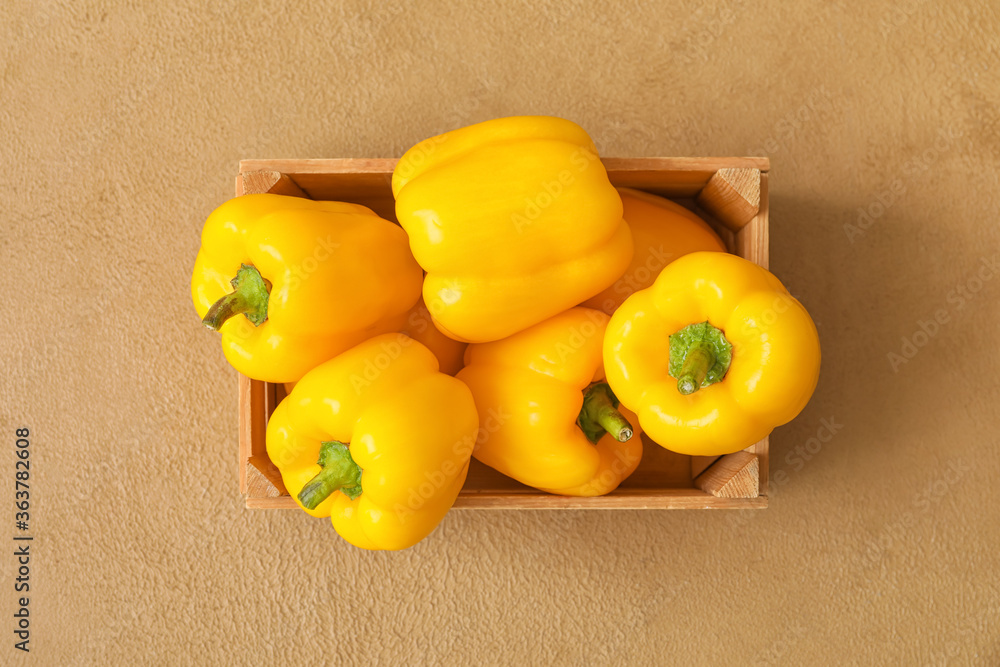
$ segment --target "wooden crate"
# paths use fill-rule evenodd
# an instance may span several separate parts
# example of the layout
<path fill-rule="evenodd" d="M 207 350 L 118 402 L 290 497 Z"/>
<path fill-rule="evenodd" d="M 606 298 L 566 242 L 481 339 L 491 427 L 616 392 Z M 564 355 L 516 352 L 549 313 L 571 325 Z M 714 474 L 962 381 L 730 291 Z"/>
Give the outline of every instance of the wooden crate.
<path fill-rule="evenodd" d="M 454 507 L 458 509 L 718 509 L 763 508 L 767 506 L 768 437 L 743 451 L 721 457 L 693 457 L 672 453 L 646 440 L 641 465 L 616 491 L 604 497 L 582 498 L 556 496 L 525 486 L 473 460 L 468 477 Z M 766 268 L 768 264 L 767 158 L 609 158 L 603 160 L 612 183 L 667 196 L 693 210 L 714 227 L 731 251 Z M 236 181 L 236 195 L 265 192 L 363 204 L 385 218 L 396 221 L 390 183 L 395 159 L 322 159 L 314 160 L 243 160 Z M 249 508 L 293 508 L 297 506 L 284 489 L 279 471 L 267 457 L 264 437 L 268 417 L 285 394 L 284 387 L 239 376 L 240 445 L 239 468 L 240 487 Z"/>

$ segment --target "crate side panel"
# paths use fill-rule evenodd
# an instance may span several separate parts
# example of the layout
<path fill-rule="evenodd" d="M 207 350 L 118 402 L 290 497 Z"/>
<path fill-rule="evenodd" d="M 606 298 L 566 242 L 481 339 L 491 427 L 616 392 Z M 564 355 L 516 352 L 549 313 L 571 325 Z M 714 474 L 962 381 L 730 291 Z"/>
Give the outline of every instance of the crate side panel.
<path fill-rule="evenodd" d="M 765 268 L 769 268 L 769 229 L 768 216 L 769 212 L 768 193 L 768 174 L 761 174 L 760 208 L 757 215 L 736 234 L 737 254 Z"/>
<path fill-rule="evenodd" d="M 602 498 L 570 499 L 537 492 L 473 460 L 466 485 L 455 508 L 564 509 L 603 508 L 635 509 L 648 508 L 695 508 L 766 507 L 767 443 L 766 439 L 748 449 L 760 457 L 762 497 L 755 499 L 719 499 L 693 488 L 691 458 L 670 452 L 650 442 L 645 442 L 643 463 L 618 491 Z M 391 190 L 391 172 L 396 160 L 373 159 L 369 160 L 285 160 L 245 161 L 240 165 L 243 171 L 273 169 L 285 173 L 312 198 L 352 201 L 368 206 L 384 217 L 395 220 Z M 746 167 L 767 168 L 766 162 L 748 158 L 712 158 L 704 160 L 688 158 L 605 159 L 613 183 L 672 197 L 694 197 L 719 167 Z M 762 175 L 761 211 L 738 235 L 734 235 L 723 225 L 691 201 L 680 202 L 697 213 L 722 234 L 730 250 L 766 265 L 767 196 L 766 173 Z M 296 507 L 294 502 L 287 494 L 277 498 L 247 498 L 247 507 Z M 269 407 L 273 406 L 283 392 L 276 390 Z M 262 443 L 266 423 L 260 429 Z M 693 171 L 684 166 L 698 166 Z"/>
<path fill-rule="evenodd" d="M 643 451 L 642 458 L 638 467 L 622 484 L 620 488 L 625 489 L 691 489 L 692 483 L 690 457 L 667 450 L 651 440 L 642 433 Z"/>
<path fill-rule="evenodd" d="M 606 496 L 591 498 L 579 498 L 551 495 L 537 492 L 520 494 L 504 493 L 468 493 L 463 490 L 452 509 L 497 510 L 637 510 L 660 509 L 760 509 L 767 506 L 768 499 L 762 496 L 757 498 L 723 498 L 715 497 L 695 489 L 675 489 L 669 490 L 637 489 L 630 492 L 615 492 Z M 296 509 L 297 505 L 290 496 L 275 497 L 255 497 L 246 499 L 246 507 L 253 509 Z"/>

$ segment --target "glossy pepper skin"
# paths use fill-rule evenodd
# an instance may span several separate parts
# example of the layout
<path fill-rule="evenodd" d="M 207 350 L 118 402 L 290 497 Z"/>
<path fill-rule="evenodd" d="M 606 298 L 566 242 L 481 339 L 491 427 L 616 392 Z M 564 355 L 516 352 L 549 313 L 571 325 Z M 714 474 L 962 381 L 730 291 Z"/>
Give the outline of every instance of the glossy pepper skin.
<path fill-rule="evenodd" d="M 375 550 L 399 550 L 415 545 L 435 528 L 453 504 L 465 480 L 479 424 L 472 396 L 465 384 L 439 372 L 436 358 L 426 347 L 401 334 L 386 334 L 370 339 L 309 371 L 274 411 L 268 422 L 266 441 L 268 455 L 281 472 L 285 486 L 302 508 L 315 517 L 331 517 L 334 528 L 345 540 L 358 547 Z M 350 454 L 338 462 L 356 466 L 356 476 L 343 476 L 336 470 L 330 485 L 324 488 L 322 476 L 329 467 L 317 463 L 326 443 L 337 443 Z M 321 491 L 310 497 L 307 489 L 311 486 Z M 313 501 L 313 507 L 307 507 L 302 498 Z"/>
<path fill-rule="evenodd" d="M 450 375 L 454 375 L 464 366 L 464 354 L 468 344 L 450 338 L 435 327 L 430 312 L 421 299 L 408 313 L 403 327 L 400 331 L 410 337 L 424 345 L 434 353 L 439 362 L 441 372 Z"/>
<path fill-rule="evenodd" d="M 618 412 L 629 424 L 618 422 L 615 430 L 631 426 L 624 442 L 598 427 L 596 444 L 590 441 L 578 422 L 589 386 L 606 387 L 601 356 L 602 341 L 609 317 L 595 310 L 574 308 L 500 341 L 470 345 L 466 355 L 467 366 L 456 376 L 467 384 L 474 395 L 484 432 L 473 456 L 487 465 L 523 483 L 556 494 L 578 496 L 599 496 L 614 490 L 638 466 L 642 453 L 641 437 L 634 414 L 620 408 Z"/>
<path fill-rule="evenodd" d="M 770 272 L 746 260 L 726 253 L 698 252 L 680 257 L 664 269 L 651 287 L 631 295 L 612 317 L 604 341 L 604 361 L 610 386 L 625 406 L 635 411 L 645 432 L 654 441 L 672 451 L 693 455 L 720 455 L 742 450 L 766 436 L 772 429 L 793 419 L 806 405 L 817 384 L 820 365 L 820 348 L 816 327 L 805 309 Z M 710 351 L 722 339 L 700 340 L 699 326 L 730 343 L 729 351 L 716 354 Z M 732 359 L 724 375 L 718 378 L 728 354 Z M 697 342 L 684 341 L 685 330 Z"/>
<path fill-rule="evenodd" d="M 268 290 L 254 292 L 263 298 L 262 323 L 252 323 L 253 312 L 237 314 L 208 325 L 219 330 L 226 359 L 239 371 L 252 378 L 272 382 L 293 382 L 318 364 L 372 336 L 400 328 L 407 312 L 418 300 L 423 273 L 409 251 L 406 235 L 399 227 L 360 205 L 267 194 L 252 194 L 232 199 L 217 208 L 206 220 L 192 278 L 192 295 L 199 317 L 213 319 L 212 306 L 249 285 L 251 277 L 263 282 Z M 248 281 L 235 291 L 234 279 Z"/>
<path fill-rule="evenodd" d="M 464 365 L 464 354 L 468 345 L 449 338 L 439 331 L 433 324 L 431 316 L 422 300 L 419 300 L 417 304 L 406 314 L 399 332 L 422 344 L 430 350 L 438 360 L 440 372 L 454 376 Z M 291 392 L 295 386 L 294 382 L 284 383 L 286 394 Z"/>
<path fill-rule="evenodd" d="M 413 254 L 427 273 L 422 293 L 439 328 L 451 338 L 468 342 L 485 342 L 501 339 L 538 323 L 584 301 L 612 284 L 625 270 L 633 254 L 631 234 L 622 217 L 622 205 L 588 134 L 576 124 L 559 118 L 533 116 L 496 119 L 443 134 L 415 145 L 402 156 L 391 178 L 398 221 L 408 233 Z"/>
<path fill-rule="evenodd" d="M 600 310 L 610 315 L 633 293 L 651 286 L 661 270 L 672 261 L 688 253 L 699 251 L 726 252 L 724 243 L 710 226 L 692 211 L 668 199 L 630 188 L 617 188 L 623 202 L 624 218 L 628 224 L 632 234 L 635 251 L 629 266 L 613 285 L 584 302 L 583 306 Z"/>

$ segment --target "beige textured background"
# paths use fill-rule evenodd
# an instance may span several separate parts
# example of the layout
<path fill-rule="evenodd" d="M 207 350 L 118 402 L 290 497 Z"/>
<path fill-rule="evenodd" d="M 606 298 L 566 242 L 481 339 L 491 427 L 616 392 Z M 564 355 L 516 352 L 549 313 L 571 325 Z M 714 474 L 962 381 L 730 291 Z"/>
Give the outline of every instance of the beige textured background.
<path fill-rule="evenodd" d="M 992 2 L 737 2 L 617 3 L 489 2 L 472 11 L 461 3 L 357 2 L 302 8 L 299 3 L 75 2 L 9 0 L 0 19 L 1 284 L 0 507 L 13 500 L 13 428 L 33 429 L 32 664 L 235 664 L 416 662 L 530 664 L 1000 664 L 997 354 L 999 268 L 978 282 L 979 267 L 997 260 L 1000 147 L 1000 19 Z M 296 512 L 247 512 L 237 489 L 236 376 L 194 314 L 187 287 L 203 217 L 231 194 L 239 158 L 396 156 L 420 138 L 475 121 L 520 113 L 555 113 L 583 124 L 606 156 L 770 155 L 773 270 L 812 311 L 821 333 L 825 361 L 819 389 L 799 419 L 773 434 L 772 503 L 764 512 L 454 512 L 430 539 L 404 554 L 364 553 L 338 540 L 328 523 Z M 0 549 L 0 663 L 13 657 L 13 548 Z M 842 427 L 806 461 L 794 453 L 818 433 L 824 418 Z M 894 371 L 887 355 L 902 352 L 904 337 L 922 346 Z M 861 207 L 873 215 L 868 228 L 854 235 Z M 920 322 L 947 317 L 925 337 Z"/>

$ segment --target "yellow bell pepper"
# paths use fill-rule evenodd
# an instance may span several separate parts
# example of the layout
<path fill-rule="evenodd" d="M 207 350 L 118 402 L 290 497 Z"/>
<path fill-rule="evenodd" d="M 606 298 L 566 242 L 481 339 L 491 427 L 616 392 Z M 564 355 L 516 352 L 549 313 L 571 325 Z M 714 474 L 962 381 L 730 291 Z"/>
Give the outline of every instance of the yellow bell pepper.
<path fill-rule="evenodd" d="M 283 482 L 300 507 L 313 516 L 330 517 L 335 530 L 352 545 L 367 549 L 399 550 L 415 545 L 435 528 L 453 504 L 466 478 L 470 458 L 478 433 L 478 417 L 471 393 L 463 383 L 439 372 L 437 360 L 426 347 L 402 334 L 383 334 L 360 344 L 308 372 L 272 413 L 267 426 L 266 444 L 268 455 L 281 472 Z"/>
<path fill-rule="evenodd" d="M 404 230 L 360 205 L 267 194 L 253 194 L 232 199 L 215 210 L 206 221 L 192 279 L 192 295 L 197 312 L 207 327 L 220 331 L 224 354 L 233 367 L 251 378 L 273 382 L 293 382 L 311 368 L 374 335 L 399 329 L 409 308 L 418 300 L 423 273 L 409 251 Z"/>
<path fill-rule="evenodd" d="M 422 300 L 418 300 L 417 304 L 408 312 L 402 326 L 398 331 L 429 348 L 438 360 L 440 371 L 445 374 L 454 376 L 464 365 L 464 354 L 468 344 L 456 341 L 444 335 L 433 324 L 430 314 Z M 284 385 L 287 394 L 291 393 L 296 383 L 287 381 Z"/>
<path fill-rule="evenodd" d="M 433 323 L 432 318 L 425 304 L 420 300 L 408 313 L 405 324 L 400 331 L 424 345 L 434 353 L 439 362 L 441 372 L 450 375 L 454 375 L 464 366 L 464 354 L 468 344 L 450 338 L 436 328 Z"/>
<path fill-rule="evenodd" d="M 820 365 L 820 349 L 817 331 L 808 313 L 772 273 L 740 257 L 719 252 L 694 252 L 669 263 L 651 287 L 631 295 L 612 317 L 604 340 L 604 361 L 609 384 L 623 404 L 636 412 L 643 429 L 651 439 L 669 450 L 690 455 L 721 455 L 745 449 L 797 415 L 807 403 L 817 384 Z"/>
<path fill-rule="evenodd" d="M 428 139 L 406 151 L 391 177 L 398 220 L 408 234 L 414 256 L 427 273 L 423 289 L 424 300 L 438 326 L 451 338 L 469 342 L 486 342 L 509 336 L 578 304 L 609 286 L 624 272 L 633 254 L 631 235 L 622 217 L 622 205 L 589 136 L 576 123 L 553 117 L 514 117 L 491 120 Z"/>
<path fill-rule="evenodd" d="M 625 272 L 613 285 L 581 304 L 586 307 L 597 309 L 611 315 L 631 294 L 652 285 L 660 271 L 668 264 L 683 255 L 700 250 L 726 252 L 725 245 L 713 229 L 703 220 L 690 210 L 665 198 L 630 188 L 617 188 L 624 206 L 624 217 L 631 231 L 635 250 L 632 260 Z"/>
<path fill-rule="evenodd" d="M 598 311 L 576 307 L 500 341 L 470 345 L 466 355 L 467 366 L 457 375 L 472 391 L 484 431 L 473 457 L 520 482 L 552 493 L 575 496 L 600 496 L 613 490 L 638 466 L 642 453 L 641 437 L 633 413 L 620 408 L 603 377 L 602 342 L 609 317 Z"/>

